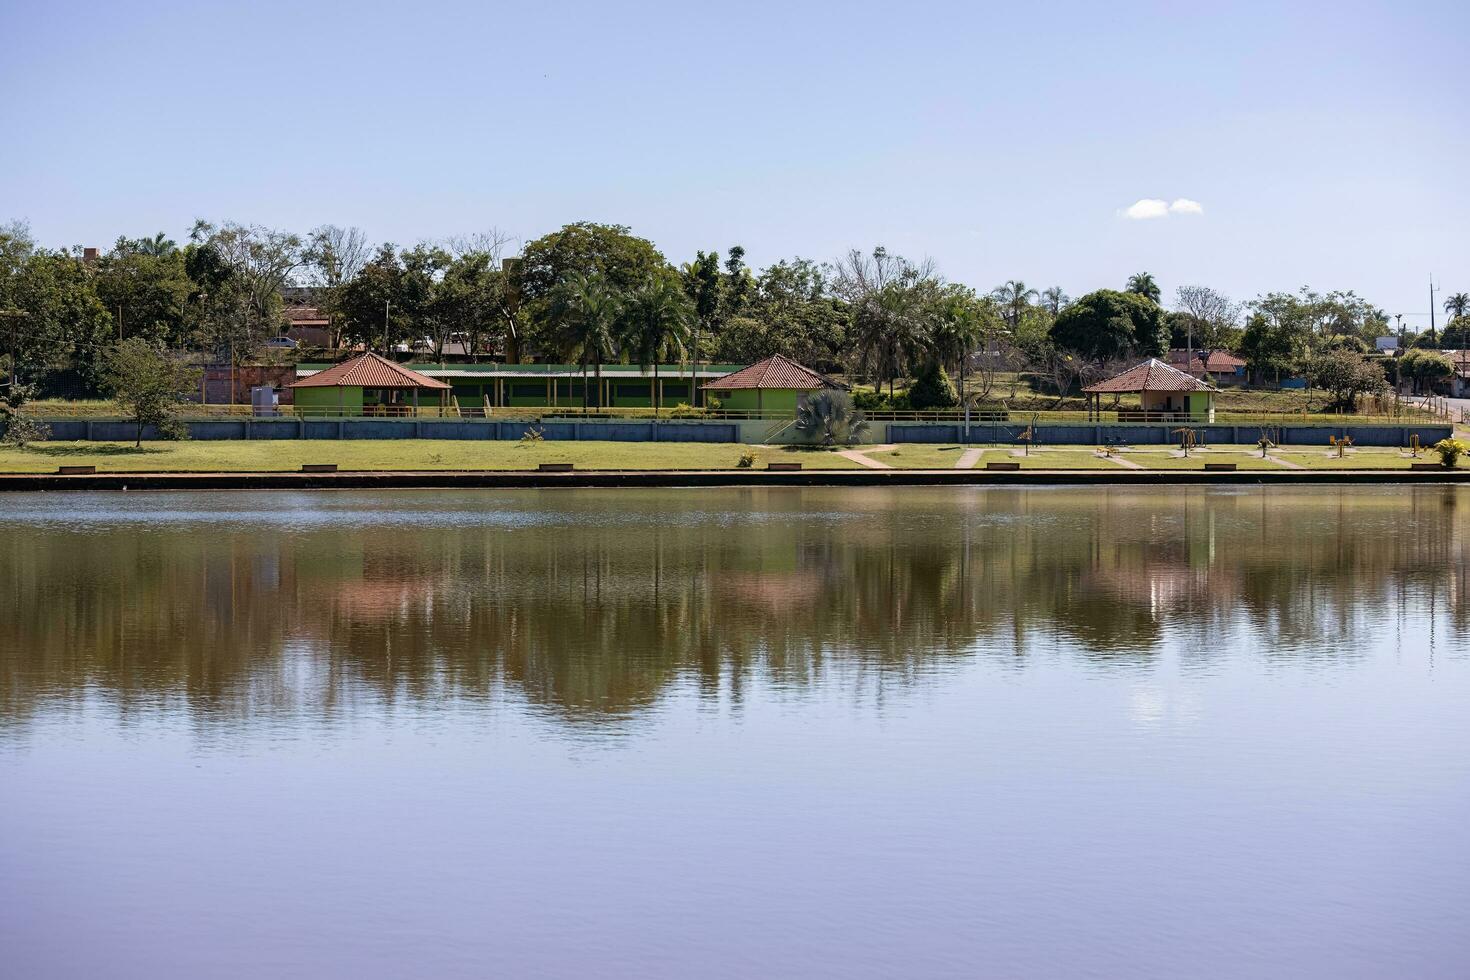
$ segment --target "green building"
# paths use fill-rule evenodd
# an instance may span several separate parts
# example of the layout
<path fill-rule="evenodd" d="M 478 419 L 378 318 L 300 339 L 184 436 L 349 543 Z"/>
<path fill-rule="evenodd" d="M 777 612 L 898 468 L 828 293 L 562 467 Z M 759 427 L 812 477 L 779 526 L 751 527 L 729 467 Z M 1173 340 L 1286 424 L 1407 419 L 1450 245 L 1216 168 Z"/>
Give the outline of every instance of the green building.
<path fill-rule="evenodd" d="M 369 352 L 312 373 L 290 384 L 294 403 L 303 414 L 351 417 L 369 415 L 393 416 L 415 414 L 424 400 L 443 409 L 447 404 L 451 388 L 449 384 L 426 376 L 376 354 Z"/>
<path fill-rule="evenodd" d="M 844 385 L 777 353 L 757 363 L 706 383 L 703 387 L 706 393 L 718 399 L 722 408 L 778 415 L 795 415 L 797 409 L 811 391 L 825 389 L 847 389 Z"/>
<path fill-rule="evenodd" d="M 579 364 L 510 364 L 415 364 L 413 373 L 450 385 L 450 403 L 463 415 L 475 415 L 505 407 L 580 409 L 584 403 L 584 384 L 588 408 L 652 408 L 656 397 L 663 408 L 703 405 L 699 383 L 722 377 L 738 369 L 740 365 L 679 364 L 642 367 L 624 364 L 603 364 L 600 383 L 594 368 L 585 373 Z M 300 364 L 297 375 L 304 379 L 332 369 L 329 364 Z"/>

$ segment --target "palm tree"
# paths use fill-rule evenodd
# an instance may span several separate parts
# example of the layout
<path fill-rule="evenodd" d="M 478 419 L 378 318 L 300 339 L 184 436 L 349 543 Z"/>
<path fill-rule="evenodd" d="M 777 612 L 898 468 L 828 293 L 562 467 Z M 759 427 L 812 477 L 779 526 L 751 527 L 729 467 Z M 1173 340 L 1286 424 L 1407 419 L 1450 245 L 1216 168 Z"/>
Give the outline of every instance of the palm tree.
<path fill-rule="evenodd" d="M 1450 295 L 1444 302 L 1443 307 L 1444 311 L 1453 318 L 1463 317 L 1470 308 L 1470 294 L 1461 292 Z"/>
<path fill-rule="evenodd" d="M 562 349 L 567 356 L 576 358 L 583 375 L 583 408 L 585 413 L 589 406 L 587 375 L 589 364 L 595 364 L 599 406 L 602 407 L 601 388 L 601 369 L 604 359 L 613 355 L 615 346 L 615 333 L 622 306 L 620 299 L 599 276 L 574 274 L 561 282 L 554 291 L 551 312 L 553 321 L 557 326 Z"/>
<path fill-rule="evenodd" d="M 1141 272 L 1130 277 L 1127 282 L 1125 292 L 1142 296 L 1157 304 L 1161 301 L 1161 290 L 1152 274 L 1147 272 Z"/>
<path fill-rule="evenodd" d="M 151 238 L 144 238 L 137 242 L 138 251 L 146 255 L 157 257 L 162 257 L 172 254 L 177 248 L 176 243 L 167 237 L 162 231 Z"/>
<path fill-rule="evenodd" d="M 851 339 L 863 363 L 870 368 L 878 387 L 886 377 L 891 397 L 896 379 L 929 349 L 931 342 L 929 319 L 922 291 L 911 282 L 896 281 L 888 283 L 856 303 L 852 309 Z"/>
<path fill-rule="evenodd" d="M 1041 303 L 1054 317 L 1060 313 L 1063 308 L 1070 304 L 1071 299 L 1060 286 L 1053 286 L 1041 291 Z"/>
<path fill-rule="evenodd" d="M 1029 287 L 1021 280 L 1011 280 L 992 291 L 992 296 L 1004 309 L 1003 315 L 1012 331 L 1016 329 L 1025 310 L 1038 295 L 1036 290 Z"/>
<path fill-rule="evenodd" d="M 696 320 L 694 307 L 678 282 L 670 276 L 656 276 L 647 280 L 635 290 L 624 307 L 623 334 L 629 349 L 643 369 L 653 365 L 653 383 L 651 399 L 657 417 L 661 406 L 659 366 L 662 358 L 684 360 Z"/>

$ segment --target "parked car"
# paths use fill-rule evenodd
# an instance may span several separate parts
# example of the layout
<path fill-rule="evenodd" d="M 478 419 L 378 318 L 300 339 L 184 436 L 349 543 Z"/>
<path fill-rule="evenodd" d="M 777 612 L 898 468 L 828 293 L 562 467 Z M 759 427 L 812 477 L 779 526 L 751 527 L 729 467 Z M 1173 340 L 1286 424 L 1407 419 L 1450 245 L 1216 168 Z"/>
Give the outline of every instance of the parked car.
<path fill-rule="evenodd" d="M 293 350 L 299 348 L 299 343 L 292 338 L 283 336 L 270 339 L 266 341 L 264 346 L 268 348 L 279 349 L 289 349 Z"/>

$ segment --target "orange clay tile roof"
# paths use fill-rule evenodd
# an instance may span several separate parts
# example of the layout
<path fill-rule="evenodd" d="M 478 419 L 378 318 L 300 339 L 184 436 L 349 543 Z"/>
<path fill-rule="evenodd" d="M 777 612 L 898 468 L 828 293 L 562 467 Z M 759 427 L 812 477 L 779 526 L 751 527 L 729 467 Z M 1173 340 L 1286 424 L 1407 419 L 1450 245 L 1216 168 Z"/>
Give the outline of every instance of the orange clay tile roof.
<path fill-rule="evenodd" d="M 1150 359 L 1114 377 L 1086 387 L 1083 392 L 1091 394 L 1149 392 L 1169 392 L 1218 391 L 1213 385 L 1191 376 L 1156 359 Z"/>
<path fill-rule="evenodd" d="M 282 311 L 282 315 L 292 326 L 315 325 L 320 324 L 324 325 L 329 323 L 329 317 L 318 308 L 309 306 L 287 306 Z"/>
<path fill-rule="evenodd" d="M 449 390 L 451 385 L 418 373 L 374 353 L 368 352 L 339 363 L 310 376 L 301 379 L 288 386 L 292 388 L 343 386 L 359 386 L 367 388 L 415 388 L 437 390 Z"/>
<path fill-rule="evenodd" d="M 1246 366 L 1246 361 L 1226 351 L 1209 351 L 1204 370 L 1214 373 L 1230 373 Z M 1186 353 L 1182 348 L 1169 351 L 1168 360 L 1169 365 L 1183 369 L 1186 359 Z M 1197 348 L 1192 355 L 1196 370 L 1205 353 Z"/>
<path fill-rule="evenodd" d="M 703 386 L 703 390 L 771 389 L 791 389 L 806 390 L 828 388 L 843 388 L 841 384 L 782 355 L 776 354 L 743 369 L 713 380 Z"/>

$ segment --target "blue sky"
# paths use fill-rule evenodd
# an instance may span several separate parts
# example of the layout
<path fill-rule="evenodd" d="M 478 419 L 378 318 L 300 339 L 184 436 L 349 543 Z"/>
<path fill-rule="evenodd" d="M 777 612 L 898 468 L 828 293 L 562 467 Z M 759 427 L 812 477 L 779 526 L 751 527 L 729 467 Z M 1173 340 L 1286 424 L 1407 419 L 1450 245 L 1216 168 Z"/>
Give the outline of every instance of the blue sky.
<path fill-rule="evenodd" d="M 1149 269 L 1166 288 L 1201 281 L 1244 299 L 1269 289 L 1354 288 L 1390 312 L 1426 319 L 1430 272 L 1447 292 L 1470 289 L 1470 76 L 1465 72 L 1470 6 L 1462 3 L 1147 3 L 911 4 L 487 3 L 47 3 L 12 0 L 0 6 L 0 219 L 24 218 L 48 245 L 94 244 L 162 230 L 181 238 L 196 215 L 306 230 L 323 222 L 361 226 L 371 238 L 404 244 L 496 227 L 528 239 L 578 218 L 629 224 L 679 263 L 698 250 L 743 243 L 755 265 L 798 254 L 820 259 L 879 243 L 912 257 L 932 256 L 947 276 L 986 288 L 1013 277 L 1079 294 Z M 1123 213 L 1137 201 L 1197 201 L 1201 212 L 1132 220 Z"/>

